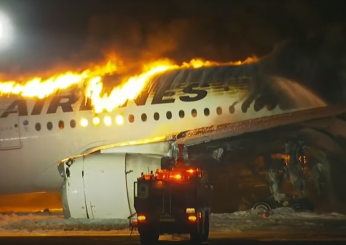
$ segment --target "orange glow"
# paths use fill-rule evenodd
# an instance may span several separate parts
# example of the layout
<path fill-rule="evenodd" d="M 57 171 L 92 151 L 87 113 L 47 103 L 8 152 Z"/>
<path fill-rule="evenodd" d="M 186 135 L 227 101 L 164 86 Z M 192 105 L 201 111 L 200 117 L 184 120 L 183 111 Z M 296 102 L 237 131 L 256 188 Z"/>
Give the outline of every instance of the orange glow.
<path fill-rule="evenodd" d="M 0 196 L 0 212 L 37 212 L 42 211 L 45 209 L 49 209 L 50 212 L 62 212 L 62 208 L 61 193 L 46 193 L 42 192 L 40 193 L 34 193 L 20 194 L 6 195 Z"/>
<path fill-rule="evenodd" d="M 188 169 L 190 170 L 187 170 L 187 172 L 192 174 L 193 173 L 196 171 L 192 169 Z"/>
<path fill-rule="evenodd" d="M 0 95 L 19 95 L 28 98 L 44 98 L 52 95 L 60 90 L 66 89 L 74 85 L 86 85 L 85 94 L 87 98 L 90 98 L 92 107 L 95 113 L 106 111 L 110 112 L 122 105 L 128 100 L 133 100 L 139 95 L 153 76 L 166 71 L 181 68 L 196 68 L 223 65 L 238 65 L 255 62 L 259 59 L 256 58 L 249 58 L 242 62 L 241 61 L 224 63 L 219 63 L 211 61 L 205 61 L 201 59 L 193 59 L 189 62 L 185 62 L 180 66 L 169 60 L 160 60 L 143 66 L 143 72 L 137 75 L 135 75 L 121 81 L 120 85 L 113 88 L 109 94 L 103 92 L 103 88 L 102 77 L 116 72 L 118 68 L 116 64 L 109 62 L 103 66 L 98 66 L 93 69 L 87 69 L 80 73 L 70 71 L 60 74 L 54 75 L 47 79 L 36 77 L 23 82 L 11 81 L 0 81 Z"/>
<path fill-rule="evenodd" d="M 137 221 L 141 221 L 139 222 L 144 221 L 146 220 L 146 216 L 142 215 L 139 215 L 137 219 L 139 220 Z"/>
<path fill-rule="evenodd" d="M 145 180 L 150 180 L 151 176 L 150 174 L 145 174 L 144 176 Z"/>
<path fill-rule="evenodd" d="M 188 220 L 191 221 L 196 221 L 197 219 L 197 217 L 193 215 L 189 216 L 188 215 Z"/>
<path fill-rule="evenodd" d="M 180 180 L 181 178 L 182 180 L 182 176 L 180 174 L 176 174 L 175 176 L 174 174 L 174 179 Z"/>
<path fill-rule="evenodd" d="M 80 73 L 70 71 L 60 74 L 54 75 L 49 78 L 44 80 L 40 77 L 33 78 L 28 81 L 21 83 L 14 81 L 10 81 L 0 82 L 0 94 L 5 94 L 20 95 L 24 97 L 31 98 L 39 98 L 41 99 L 49 96 L 55 93 L 59 90 L 65 89 L 70 87 L 73 85 L 79 84 L 91 78 L 99 76 L 103 76 L 107 74 L 110 74 L 117 70 L 117 66 L 111 62 L 109 62 L 105 65 L 96 67 L 93 70 L 87 69 Z"/>
<path fill-rule="evenodd" d="M 275 159 L 283 159 L 285 161 L 285 165 L 288 165 L 290 160 L 290 155 L 284 154 L 272 154 L 272 157 Z M 308 163 L 307 162 L 306 156 L 299 156 L 299 161 L 300 161 L 304 164 Z"/>

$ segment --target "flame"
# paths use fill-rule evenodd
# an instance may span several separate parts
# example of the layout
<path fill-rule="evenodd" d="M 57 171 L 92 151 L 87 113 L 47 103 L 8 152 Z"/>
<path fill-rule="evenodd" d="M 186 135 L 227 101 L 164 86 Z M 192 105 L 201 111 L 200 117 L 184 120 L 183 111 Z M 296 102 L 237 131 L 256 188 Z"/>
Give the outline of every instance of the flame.
<path fill-rule="evenodd" d="M 117 70 L 117 65 L 111 62 L 109 62 L 104 66 L 95 67 L 93 70 L 87 69 L 80 73 L 69 71 L 62 74 L 56 75 L 44 80 L 40 77 L 36 77 L 24 83 L 19 83 L 14 81 L 0 82 L 0 94 L 6 94 L 21 95 L 22 97 L 37 98 L 41 99 L 49 96 L 55 93 L 59 90 L 65 89 L 82 82 L 91 77 L 100 76 L 112 73 Z"/>
<path fill-rule="evenodd" d="M 239 65 L 249 63 L 256 62 L 258 58 L 249 58 L 242 62 L 241 61 L 224 63 L 219 63 L 211 61 L 205 61 L 201 59 L 192 59 L 189 63 L 185 62 L 180 66 L 175 64 L 171 61 L 167 60 L 160 60 L 149 64 L 143 67 L 143 72 L 138 75 L 132 76 L 123 81 L 108 94 L 103 94 L 103 89 L 102 76 L 115 73 L 118 69 L 116 64 L 109 61 L 106 65 L 96 67 L 93 69 L 87 69 L 80 73 L 69 71 L 62 74 L 55 75 L 45 80 L 39 77 L 36 77 L 26 82 L 21 83 L 14 81 L 0 82 L 0 95 L 19 95 L 23 97 L 36 98 L 41 99 L 50 96 L 60 90 L 66 89 L 74 85 L 86 83 L 85 96 L 91 100 L 91 104 L 95 113 L 106 111 L 110 112 L 116 108 L 122 105 L 128 100 L 133 100 L 138 96 L 147 84 L 151 77 L 157 74 L 170 70 L 182 68 L 197 68 L 209 66 L 226 65 Z M 87 122 L 83 122 L 86 127 Z"/>

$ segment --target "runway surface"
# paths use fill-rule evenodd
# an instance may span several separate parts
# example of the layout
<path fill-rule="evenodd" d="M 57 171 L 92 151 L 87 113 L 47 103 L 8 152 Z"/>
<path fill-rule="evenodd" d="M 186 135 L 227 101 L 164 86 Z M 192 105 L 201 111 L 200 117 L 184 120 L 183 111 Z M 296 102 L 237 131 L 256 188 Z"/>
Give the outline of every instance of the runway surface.
<path fill-rule="evenodd" d="M 213 214 L 211 217 L 211 226 L 210 239 L 206 244 L 307 244 L 315 243 L 333 244 L 346 244 L 346 216 L 338 213 L 321 214 L 311 213 L 297 213 L 287 209 L 278 209 L 269 214 L 265 215 L 261 213 L 250 211 L 242 211 L 230 214 Z M 128 221 L 124 220 L 105 220 L 101 221 L 95 220 L 73 219 L 66 219 L 60 214 L 45 213 L 25 214 L 0 214 L 0 245 L 24 244 L 47 245 L 71 245 L 81 244 L 85 245 L 102 244 L 139 244 L 139 237 L 137 231 L 130 232 L 128 228 Z M 188 235 L 165 235 L 160 237 L 160 244 L 190 244 Z"/>
<path fill-rule="evenodd" d="M 209 241 L 203 244 L 286 244 L 284 245 L 293 244 L 346 244 L 346 232 L 327 232 L 323 233 L 305 232 L 294 232 L 282 231 L 278 232 L 268 231 L 262 231 L 252 232 L 247 232 L 242 233 L 228 232 L 215 232 L 211 233 Z M 136 234 L 132 236 L 118 234 L 115 236 L 90 236 L 86 234 L 77 236 L 49 236 L 36 234 L 36 236 L 24 237 L 26 236 L 16 237 L 0 237 L 0 245 L 36 244 L 39 245 L 43 244 L 52 245 L 73 245 L 77 244 L 90 245 L 98 244 L 102 245 L 115 244 L 139 244 L 139 236 Z M 160 237 L 160 240 L 158 244 L 178 244 L 190 244 L 188 236 L 174 236 L 166 235 Z"/>

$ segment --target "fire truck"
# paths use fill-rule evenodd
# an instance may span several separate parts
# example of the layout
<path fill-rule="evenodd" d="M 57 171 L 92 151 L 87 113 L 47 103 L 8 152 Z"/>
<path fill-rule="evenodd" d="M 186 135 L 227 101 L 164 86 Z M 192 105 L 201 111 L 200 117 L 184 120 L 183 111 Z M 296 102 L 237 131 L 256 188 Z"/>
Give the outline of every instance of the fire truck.
<path fill-rule="evenodd" d="M 152 244 L 158 241 L 160 235 L 165 234 L 190 234 L 190 239 L 193 243 L 197 244 L 208 240 L 209 232 L 210 213 L 209 196 L 212 186 L 208 184 L 206 176 L 203 170 L 187 166 L 180 162 L 171 168 L 156 170 L 155 173 L 143 174 L 134 183 L 134 207 L 136 211 L 137 217 L 135 224 L 131 223 L 139 230 L 141 244 Z"/>

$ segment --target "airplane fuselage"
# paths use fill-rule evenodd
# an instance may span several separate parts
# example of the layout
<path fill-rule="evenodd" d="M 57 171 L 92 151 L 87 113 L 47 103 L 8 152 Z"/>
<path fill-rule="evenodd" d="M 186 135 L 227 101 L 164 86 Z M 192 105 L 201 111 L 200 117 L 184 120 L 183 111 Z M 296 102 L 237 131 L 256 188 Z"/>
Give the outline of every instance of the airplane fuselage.
<path fill-rule="evenodd" d="M 57 170 L 57 163 L 65 158 L 83 153 L 89 149 L 105 145 L 165 135 L 201 127 L 209 126 L 278 114 L 284 112 L 277 107 L 271 110 L 264 108 L 256 112 L 252 107 L 246 112 L 241 111 L 241 103 L 237 103 L 249 93 L 246 89 L 231 89 L 233 87 L 215 86 L 200 87 L 193 85 L 182 85 L 180 89 L 172 91 L 142 93 L 135 101 L 129 101 L 122 106 L 109 113 L 105 112 L 96 115 L 100 120 L 99 124 L 95 125 L 93 119 L 95 115 L 82 96 L 78 98 L 70 94 L 51 97 L 43 100 L 15 98 L 0 98 L 0 194 L 9 194 L 47 191 L 52 192 L 59 192 L 63 181 Z M 123 118 L 123 124 L 116 120 L 117 116 Z"/>

